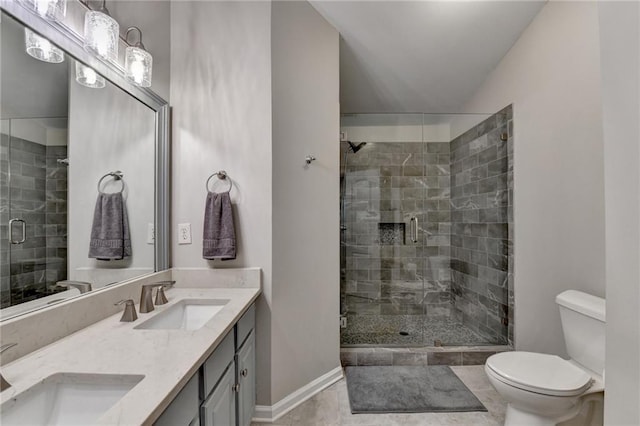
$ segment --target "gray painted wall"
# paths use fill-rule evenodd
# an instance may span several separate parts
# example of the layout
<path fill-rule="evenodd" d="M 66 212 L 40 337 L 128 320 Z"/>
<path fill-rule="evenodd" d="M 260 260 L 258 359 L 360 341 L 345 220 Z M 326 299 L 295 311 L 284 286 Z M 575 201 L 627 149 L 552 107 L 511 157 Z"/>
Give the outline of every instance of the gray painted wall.
<path fill-rule="evenodd" d="M 640 9 L 637 2 L 599 2 L 600 43 L 603 97 L 606 221 L 606 238 L 607 292 L 605 425 L 640 425 L 640 174 L 640 129 L 638 125 L 640 114 Z"/>
<path fill-rule="evenodd" d="M 338 150 L 339 116 L 338 33 L 306 2 L 282 2 L 272 2 L 271 42 L 272 70 L 273 145 L 273 290 L 271 372 L 272 376 L 272 404 L 294 391 L 339 366 L 339 249 L 339 159 Z M 304 157 L 310 154 L 318 159 L 305 168 Z"/>
<path fill-rule="evenodd" d="M 597 6 L 596 2 L 548 2 L 516 43 L 465 107 L 465 111 L 494 111 L 513 103 L 515 131 L 514 138 L 514 174 L 515 308 L 515 341 L 517 349 L 566 355 L 565 348 L 555 296 L 566 289 L 575 289 L 603 297 L 605 292 L 604 186 L 600 80 L 600 67 Z"/>

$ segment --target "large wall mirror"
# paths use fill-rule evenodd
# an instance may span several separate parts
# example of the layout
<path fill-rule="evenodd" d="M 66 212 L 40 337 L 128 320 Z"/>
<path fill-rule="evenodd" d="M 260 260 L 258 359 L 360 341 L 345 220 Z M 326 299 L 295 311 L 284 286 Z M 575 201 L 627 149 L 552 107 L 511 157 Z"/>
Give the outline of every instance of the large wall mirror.
<path fill-rule="evenodd" d="M 13 2 L 3 2 L 0 20 L 0 120 L 0 229 L 2 241 L 0 252 L 0 318 L 5 319 L 168 267 L 168 249 L 166 241 L 168 210 L 167 103 L 149 90 L 135 87 L 124 80 L 115 66 L 102 63 L 84 51 L 77 39 L 24 10 Z M 27 53 L 25 43 L 32 34 L 46 35 L 48 40 L 61 48 L 60 56 L 52 63 L 36 59 Z M 124 209 L 118 206 L 118 198 L 124 200 Z"/>

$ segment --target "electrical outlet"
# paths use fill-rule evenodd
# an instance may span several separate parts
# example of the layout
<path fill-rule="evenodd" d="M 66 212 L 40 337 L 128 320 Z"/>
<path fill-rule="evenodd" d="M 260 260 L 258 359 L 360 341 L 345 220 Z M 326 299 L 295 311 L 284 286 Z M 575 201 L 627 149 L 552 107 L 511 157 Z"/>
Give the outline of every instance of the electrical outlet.
<path fill-rule="evenodd" d="M 345 141 L 349 140 L 347 138 L 347 132 L 345 131 L 341 131 L 340 134 L 340 141 Z"/>
<path fill-rule="evenodd" d="M 148 223 L 147 234 L 147 244 L 155 244 L 155 228 L 153 223 Z"/>
<path fill-rule="evenodd" d="M 192 242 L 191 231 L 191 227 L 190 223 L 181 223 L 183 224 L 178 224 L 178 244 L 191 244 Z"/>
<path fill-rule="evenodd" d="M 347 326 L 347 317 L 343 316 L 341 316 L 340 319 L 340 328 L 346 328 Z"/>

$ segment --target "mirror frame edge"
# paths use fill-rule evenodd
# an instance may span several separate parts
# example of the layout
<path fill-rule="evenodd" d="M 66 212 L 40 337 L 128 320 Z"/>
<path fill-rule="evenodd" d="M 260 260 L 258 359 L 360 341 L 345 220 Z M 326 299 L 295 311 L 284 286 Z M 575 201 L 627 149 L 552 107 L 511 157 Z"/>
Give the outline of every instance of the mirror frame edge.
<path fill-rule="evenodd" d="M 156 193 L 155 198 L 154 272 L 159 272 L 170 268 L 169 238 L 170 228 L 170 157 L 170 104 L 151 89 L 136 86 L 125 79 L 122 67 L 101 60 L 84 50 L 82 38 L 64 25 L 50 22 L 35 15 L 13 0 L 0 0 L 0 9 L 25 26 L 44 36 L 75 59 L 92 68 L 116 86 L 151 109 L 155 115 L 155 155 L 154 168 L 155 174 L 154 185 Z"/>

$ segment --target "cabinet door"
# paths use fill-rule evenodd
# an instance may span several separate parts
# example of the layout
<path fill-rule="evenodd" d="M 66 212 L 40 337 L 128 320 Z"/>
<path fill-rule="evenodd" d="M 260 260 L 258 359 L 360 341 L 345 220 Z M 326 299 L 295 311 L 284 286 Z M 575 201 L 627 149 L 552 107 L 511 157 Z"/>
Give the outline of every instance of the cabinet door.
<path fill-rule="evenodd" d="M 255 334 L 253 329 L 237 354 L 239 394 L 238 395 L 238 426 L 249 426 L 251 421 L 255 406 Z"/>
<path fill-rule="evenodd" d="M 209 397 L 202 405 L 201 414 L 201 426 L 232 426 L 236 424 L 236 415 L 235 408 L 236 404 L 235 379 L 235 362 L 232 362 L 229 366 Z"/>
<path fill-rule="evenodd" d="M 179 426 L 190 425 L 192 421 L 198 416 L 200 402 L 199 395 L 199 375 L 196 373 L 189 381 L 160 416 L 154 424 L 156 426 Z"/>

